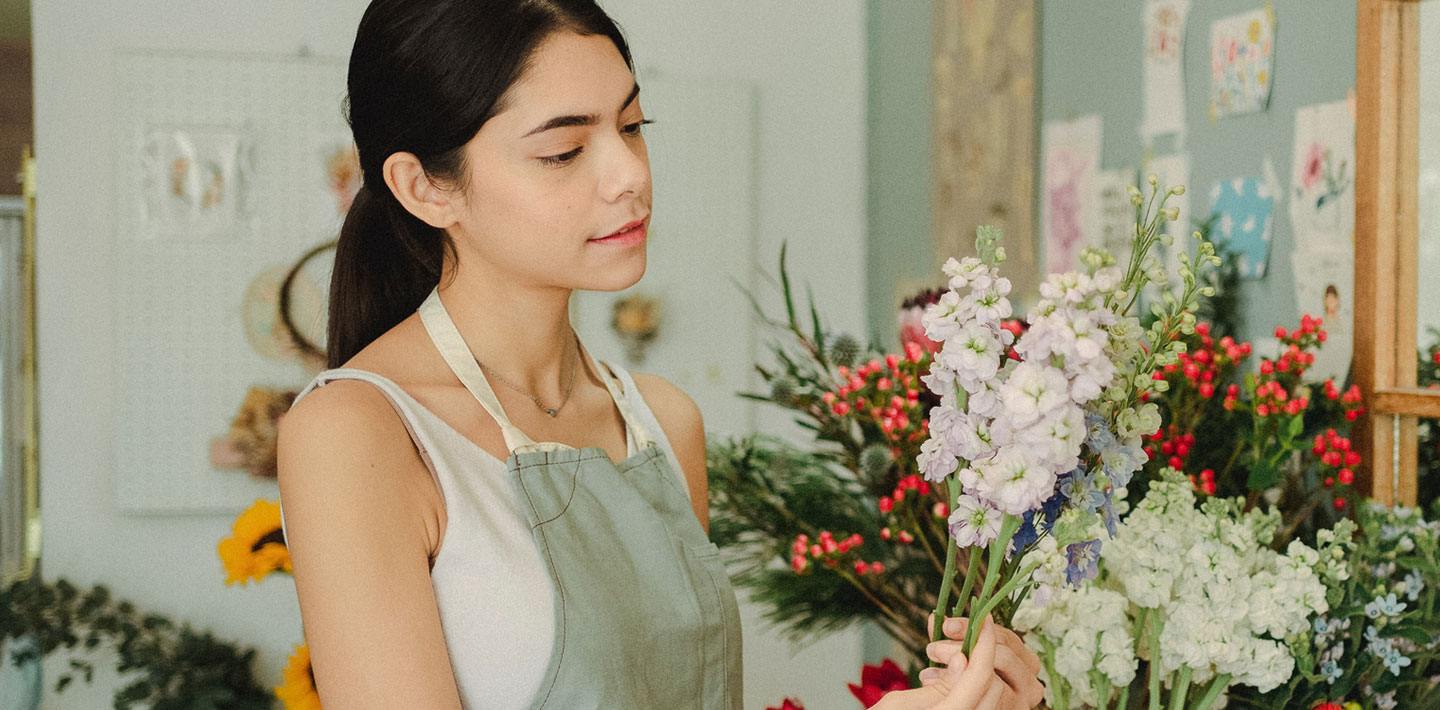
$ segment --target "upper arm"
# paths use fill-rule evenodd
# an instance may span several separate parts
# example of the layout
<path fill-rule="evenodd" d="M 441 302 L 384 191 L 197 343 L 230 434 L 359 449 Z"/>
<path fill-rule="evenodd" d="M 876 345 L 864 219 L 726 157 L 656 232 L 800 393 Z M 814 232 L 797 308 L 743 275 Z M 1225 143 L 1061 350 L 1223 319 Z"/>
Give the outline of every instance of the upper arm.
<path fill-rule="evenodd" d="M 295 582 L 319 697 L 327 709 L 417 707 L 459 710 L 461 706 L 444 639 L 429 571 L 429 554 L 433 531 L 428 528 L 425 483 L 431 480 L 404 426 L 381 393 L 365 383 L 342 380 L 313 391 L 281 419 L 278 442 L 279 482 Z"/>
<path fill-rule="evenodd" d="M 697 517 L 708 534 L 709 505 L 705 431 L 701 411 L 688 395 L 664 378 L 655 375 L 631 373 L 638 389 L 659 422 L 682 468 L 690 493 L 692 506 Z"/>

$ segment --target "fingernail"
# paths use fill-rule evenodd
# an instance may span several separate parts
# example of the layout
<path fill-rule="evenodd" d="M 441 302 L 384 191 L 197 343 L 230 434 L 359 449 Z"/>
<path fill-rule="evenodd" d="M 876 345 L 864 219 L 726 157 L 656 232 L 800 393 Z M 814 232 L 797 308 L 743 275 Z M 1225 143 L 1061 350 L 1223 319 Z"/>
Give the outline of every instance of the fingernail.
<path fill-rule="evenodd" d="M 958 631 L 963 628 L 964 623 L 963 619 L 956 617 L 946 618 L 946 620 L 943 627 L 945 631 L 953 633 Z"/>
<path fill-rule="evenodd" d="M 929 667 L 921 670 L 917 678 L 923 683 L 938 678 L 940 674 L 939 668 Z"/>

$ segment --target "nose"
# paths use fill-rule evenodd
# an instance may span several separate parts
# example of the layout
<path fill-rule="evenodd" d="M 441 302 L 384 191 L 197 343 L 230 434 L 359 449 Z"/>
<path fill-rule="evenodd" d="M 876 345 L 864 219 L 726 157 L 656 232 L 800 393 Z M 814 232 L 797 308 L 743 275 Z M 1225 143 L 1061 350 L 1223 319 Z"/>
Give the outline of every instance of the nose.
<path fill-rule="evenodd" d="M 600 195 L 608 202 L 615 202 L 625 198 L 641 195 L 649 188 L 651 179 L 647 148 L 643 137 L 627 138 L 616 134 L 610 142 L 612 148 L 608 151 L 607 160 L 601 161 L 605 168 L 599 184 Z"/>

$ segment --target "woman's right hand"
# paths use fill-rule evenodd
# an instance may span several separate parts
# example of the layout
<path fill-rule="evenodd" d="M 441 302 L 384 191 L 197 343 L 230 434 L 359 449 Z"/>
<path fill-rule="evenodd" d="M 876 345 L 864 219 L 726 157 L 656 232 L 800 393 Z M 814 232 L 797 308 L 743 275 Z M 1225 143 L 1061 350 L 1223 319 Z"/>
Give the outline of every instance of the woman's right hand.
<path fill-rule="evenodd" d="M 927 654 L 935 661 L 945 666 L 935 678 L 920 688 L 889 692 L 871 710 L 998 710 L 1006 683 L 995 673 L 996 632 L 994 623 L 987 615 L 977 636 L 977 640 L 968 660 L 958 650 L 958 643 L 944 641 L 927 644 Z"/>

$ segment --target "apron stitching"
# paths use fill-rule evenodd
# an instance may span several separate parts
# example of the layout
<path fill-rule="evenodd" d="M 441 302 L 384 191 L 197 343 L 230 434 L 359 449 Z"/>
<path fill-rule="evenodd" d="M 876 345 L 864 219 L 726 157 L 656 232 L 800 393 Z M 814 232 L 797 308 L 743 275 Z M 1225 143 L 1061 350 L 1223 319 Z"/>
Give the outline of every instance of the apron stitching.
<path fill-rule="evenodd" d="M 552 517 L 546 520 L 539 522 L 532 526 L 532 530 L 554 521 L 564 515 L 573 502 L 574 495 L 578 489 L 578 478 L 580 471 L 580 467 L 581 461 L 576 461 L 576 469 L 572 477 L 572 487 L 565 505 L 561 510 Z"/>
<path fill-rule="evenodd" d="M 723 595 L 712 571 L 707 564 L 704 568 L 707 572 L 707 576 L 716 594 L 722 623 L 726 626 L 721 635 L 723 659 L 727 663 L 730 655 L 728 651 L 728 631 L 730 624 L 728 617 L 728 610 L 725 606 Z M 727 669 L 727 679 L 723 684 L 725 704 L 729 705 L 730 692 Z"/>
<path fill-rule="evenodd" d="M 568 621 L 566 605 L 566 596 L 563 584 L 559 577 L 545 532 L 541 529 L 540 534 L 545 547 L 547 561 L 554 572 L 553 576 L 558 593 L 560 604 L 561 623 L 558 656 L 555 666 L 556 669 L 550 680 L 550 684 L 539 707 L 544 707 L 552 693 L 558 680 L 562 665 L 568 631 Z M 533 512 L 535 507 L 522 477 L 519 481 Z"/>

